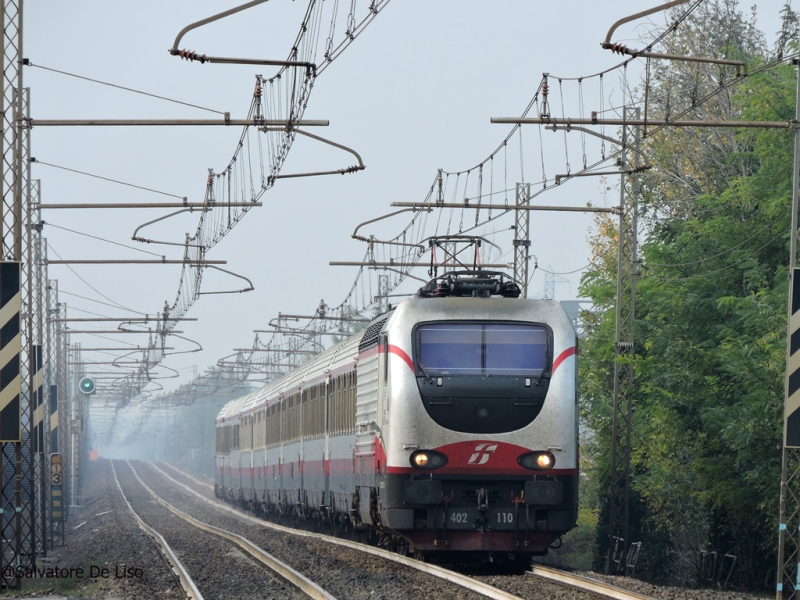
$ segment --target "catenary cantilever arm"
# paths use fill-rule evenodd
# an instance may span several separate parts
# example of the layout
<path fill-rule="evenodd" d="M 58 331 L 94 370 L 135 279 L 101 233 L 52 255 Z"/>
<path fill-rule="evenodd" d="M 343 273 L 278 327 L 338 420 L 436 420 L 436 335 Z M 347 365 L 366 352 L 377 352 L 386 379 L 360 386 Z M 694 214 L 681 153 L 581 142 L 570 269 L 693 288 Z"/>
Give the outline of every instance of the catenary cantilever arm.
<path fill-rule="evenodd" d="M 610 45 L 612 36 L 615 30 L 621 25 L 655 13 L 663 11 L 675 6 L 688 2 L 690 0 L 674 0 L 665 4 L 630 15 L 619 20 L 612 25 L 607 34 L 605 41 L 603 42 L 603 46 Z"/>
<path fill-rule="evenodd" d="M 583 127 L 570 125 L 569 123 L 566 125 L 554 125 L 545 128 L 554 132 L 559 131 L 564 131 L 569 132 L 573 130 L 585 133 L 617 145 L 623 145 L 622 141 L 596 132 L 590 129 Z M 645 164 L 649 164 L 650 162 L 645 153 L 640 149 L 631 146 L 629 149 L 640 155 Z"/>
<path fill-rule="evenodd" d="M 299 129 L 293 129 L 294 132 L 346 151 L 350 153 L 356 157 L 358 164 L 347 168 L 327 171 L 313 172 L 270 176 L 270 182 L 279 179 L 315 176 L 351 173 L 364 170 L 365 166 L 359 154 L 351 148 L 324 138 Z M 287 128 L 280 128 L 264 127 L 259 129 L 264 132 L 273 131 L 286 132 Z"/>
<path fill-rule="evenodd" d="M 172 46 L 168 51 L 171 55 L 180 57 L 192 61 L 196 60 L 202 63 L 208 62 L 212 63 L 243 64 L 279 66 L 299 66 L 311 69 L 316 76 L 316 67 L 314 63 L 299 61 L 288 61 L 211 57 L 204 55 L 197 55 L 195 51 L 179 50 L 178 45 L 185 34 L 192 30 L 213 22 L 263 3 L 268 0 L 252 0 L 252 1 L 211 16 L 188 25 L 179 32 Z"/>
<path fill-rule="evenodd" d="M 168 214 L 140 225 L 137 227 L 132 236 L 132 240 L 144 243 L 151 243 L 165 245 L 169 245 L 185 247 L 187 244 L 183 243 L 161 241 L 144 238 L 137 236 L 140 230 L 157 222 L 165 220 L 182 213 L 187 212 L 193 212 L 196 210 L 207 211 L 211 209 L 208 205 L 207 207 L 200 209 L 191 209 L 193 208 L 182 209 Z M 199 245 L 193 244 L 188 245 L 199 247 Z"/>
<path fill-rule="evenodd" d="M 206 266 L 238 278 L 245 280 L 248 284 L 249 287 L 238 290 L 219 291 L 205 292 L 198 292 L 198 295 L 223 294 L 232 293 L 241 293 L 255 290 L 251 280 L 243 276 L 224 269 L 215 267 L 211 265 L 206 265 Z"/>
<path fill-rule="evenodd" d="M 230 9 L 188 25 L 179 32 L 169 52 L 174 55 L 178 53 L 178 45 L 185 34 L 192 30 L 207 24 L 263 3 L 268 0 L 255 0 Z"/>
<path fill-rule="evenodd" d="M 369 220 L 357 225 L 351 237 L 352 238 L 360 241 L 369 242 L 369 239 L 358 235 L 358 230 L 363 226 L 395 216 L 402 213 L 417 210 L 413 208 L 405 208 L 370 220 Z M 426 211 L 431 212 L 431 207 Z M 419 246 L 419 244 L 412 244 L 415 246 Z"/>

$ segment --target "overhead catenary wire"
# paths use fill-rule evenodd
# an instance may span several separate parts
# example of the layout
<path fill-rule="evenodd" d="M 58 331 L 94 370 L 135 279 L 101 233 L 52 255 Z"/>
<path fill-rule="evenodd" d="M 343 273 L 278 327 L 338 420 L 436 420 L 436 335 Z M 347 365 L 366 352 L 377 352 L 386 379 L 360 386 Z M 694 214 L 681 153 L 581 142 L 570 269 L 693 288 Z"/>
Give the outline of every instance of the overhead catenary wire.
<path fill-rule="evenodd" d="M 111 306 L 114 306 L 124 310 L 142 315 L 148 314 L 128 308 L 116 302 L 112 299 L 106 296 L 90 284 L 73 269 L 69 264 L 64 264 L 68 269 L 86 285 L 100 296 L 112 303 Z M 48 241 L 47 246 L 56 256 L 61 257 Z"/>
<path fill-rule="evenodd" d="M 159 95 L 119 85 L 56 69 L 35 64 L 28 61 L 25 65 L 32 67 L 76 78 L 130 92 L 194 108 L 218 114 L 226 115 L 224 111 L 216 110 L 182 101 Z"/>
<path fill-rule="evenodd" d="M 118 180 L 66 167 L 45 162 L 32 158 L 31 161 L 35 164 L 47 166 L 82 175 L 122 185 L 158 194 L 185 200 L 185 197 L 165 192 Z"/>
<path fill-rule="evenodd" d="M 733 263 L 728 264 L 722 268 L 698 274 L 678 278 L 655 276 L 657 275 L 643 274 L 639 276 L 642 278 L 656 279 L 667 282 L 674 282 L 685 281 L 707 277 L 727 270 L 736 266 L 747 260 L 757 254 L 784 235 L 792 228 L 787 226 L 777 235 L 760 247 L 749 254 Z"/>
<path fill-rule="evenodd" d="M 163 255 L 162 255 L 133 246 L 117 242 L 82 232 L 74 230 L 61 226 L 56 225 L 50 222 L 43 223 L 47 226 L 62 230 L 75 234 L 118 246 L 137 251 L 143 253 L 163 258 Z"/>
<path fill-rule="evenodd" d="M 66 291 L 62 289 L 59 289 L 59 294 L 64 294 L 75 297 L 92 302 L 111 307 L 117 308 L 121 308 L 130 312 L 140 315 L 147 315 L 147 313 L 121 307 L 116 304 L 112 304 L 104 302 L 91 298 Z"/>
<path fill-rule="evenodd" d="M 420 227 L 422 222 L 427 219 L 428 216 L 426 212 L 424 219 L 416 219 L 417 215 L 414 215 L 414 217 L 408 225 L 404 228 L 403 233 L 397 235 L 402 236 L 404 243 L 406 240 L 406 233 L 408 231 L 409 241 L 423 237 L 418 230 Z M 363 280 L 363 276 L 369 276 L 370 273 L 375 271 L 368 269 L 364 269 L 364 267 L 360 268 L 352 287 L 351 292 L 348 296 L 352 296 L 354 291 L 357 296 L 357 290 L 361 289 L 363 294 L 365 292 L 367 287 L 372 285 L 371 278 L 369 281 Z M 482 226 L 491 221 L 494 221 L 498 217 L 503 215 L 496 215 L 489 214 L 489 219 L 483 221 L 479 224 L 466 230 L 465 233 L 478 227 Z M 396 251 L 391 251 L 385 247 L 381 247 L 378 251 L 378 255 L 384 254 L 387 256 L 395 256 L 399 255 Z M 490 197 L 494 194 L 498 193 L 503 194 L 503 193 L 507 194 L 507 190 L 512 189 L 508 186 L 507 183 L 503 186 L 504 190 L 499 192 L 493 189 L 490 182 L 490 186 L 489 195 Z M 241 160 L 238 164 L 242 167 L 242 178 L 244 181 L 247 177 L 247 173 L 245 168 L 245 160 Z M 443 218 L 451 222 L 454 215 L 452 211 L 451 212 L 448 219 L 448 215 L 442 216 L 441 211 L 437 217 L 437 221 L 439 221 Z M 474 197 L 475 198 L 481 199 L 485 194 L 481 188 Z M 467 171 L 460 171 L 457 173 L 452 173 L 455 175 L 464 173 L 468 175 L 472 169 L 468 169 Z M 457 184 L 453 193 L 454 197 L 456 195 L 460 185 Z M 492 161 L 496 153 L 492 153 L 487 160 Z M 464 198 L 466 199 L 470 197 L 470 194 L 466 193 L 466 185 L 465 188 Z M 480 168 L 486 161 L 482 162 L 472 168 Z M 363 302 L 364 299 L 362 297 L 362 306 L 369 304 L 369 300 Z M 241 186 L 241 192 L 244 194 L 246 186 Z M 563 272 L 563 274 L 567 274 L 575 272 L 582 270 L 582 269 L 575 271 Z M 498 151 L 501 146 L 504 150 L 506 148 L 506 144 L 504 142 L 498 149 Z M 514 133 L 513 128 L 512 131 L 507 138 L 507 141 Z M 291 86 L 284 86 L 287 91 L 287 95 Z M 277 80 L 276 84 L 280 85 L 282 81 Z M 253 156 L 255 156 L 255 148 L 253 151 Z M 265 152 L 267 152 L 266 147 L 267 146 L 265 143 Z M 458 183 L 458 178 L 454 178 Z M 242 155 L 246 157 L 246 153 Z M 368 286 L 364 286 L 365 282 Z M 506 170 L 508 165 L 506 163 Z M 542 269 L 538 270 L 547 271 Z M 274 82 L 270 82 L 271 85 Z M 249 174 L 252 176 L 252 172 Z M 523 178 L 525 175 L 523 172 Z M 507 212 L 502 214 L 507 214 L 508 210 Z M 586 161 L 584 161 L 585 166 Z M 423 230 L 425 228 L 420 228 Z M 568 160 L 568 153 L 567 158 Z M 251 190 L 252 192 L 252 185 Z M 288 100 L 288 94 L 287 97 Z M 437 229 L 438 232 L 438 226 Z"/>
<path fill-rule="evenodd" d="M 248 109 L 247 119 L 275 117 L 281 122 L 300 123 L 315 79 L 364 29 L 387 4 L 389 0 L 375 0 L 368 6 L 352 4 L 348 32 L 337 46 L 334 37 L 336 13 L 330 33 L 331 40 L 325 40 L 325 59 L 315 70 L 297 66 L 315 61 L 322 38 L 323 11 L 331 7 L 338 13 L 339 3 L 310 2 L 289 55 L 289 59 L 271 78 L 257 77 L 255 90 Z M 231 159 L 221 172 L 210 171 L 206 187 L 206 202 L 212 204 L 212 200 L 235 197 L 254 202 L 274 184 L 296 136 L 293 126 L 279 131 L 265 131 L 266 141 L 256 132 L 243 128 Z M 204 266 L 188 266 L 202 259 L 249 211 L 251 206 L 202 211 L 194 234 L 188 234 L 185 241 L 184 260 L 174 301 L 165 309 L 172 316 L 183 316 L 200 296 Z M 143 370 L 129 383 L 140 390 L 149 380 Z M 189 30 L 232 13 L 225 12 L 185 28 L 179 37 Z M 170 52 L 191 60 L 205 58 L 192 52 Z M 224 59 L 220 62 L 236 62 L 236 59 Z"/>

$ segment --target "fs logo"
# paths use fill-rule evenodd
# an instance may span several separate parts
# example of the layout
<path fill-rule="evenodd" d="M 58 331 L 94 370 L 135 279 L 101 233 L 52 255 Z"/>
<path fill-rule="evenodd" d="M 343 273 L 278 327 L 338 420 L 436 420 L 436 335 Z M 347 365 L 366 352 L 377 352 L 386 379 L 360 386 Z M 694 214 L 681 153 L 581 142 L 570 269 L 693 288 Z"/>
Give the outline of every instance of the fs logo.
<path fill-rule="evenodd" d="M 473 465 L 485 465 L 489 460 L 491 454 L 495 452 L 498 446 L 497 444 L 488 444 L 485 443 L 477 445 L 474 452 L 469 459 L 468 464 Z"/>

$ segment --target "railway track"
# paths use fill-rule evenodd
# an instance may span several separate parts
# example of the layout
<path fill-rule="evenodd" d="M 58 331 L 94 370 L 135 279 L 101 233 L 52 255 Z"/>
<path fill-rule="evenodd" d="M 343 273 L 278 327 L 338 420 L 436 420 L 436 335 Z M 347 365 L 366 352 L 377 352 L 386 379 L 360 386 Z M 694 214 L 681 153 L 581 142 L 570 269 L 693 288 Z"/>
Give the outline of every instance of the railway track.
<path fill-rule="evenodd" d="M 530 571 L 530 575 L 553 581 L 570 588 L 590 593 L 599 598 L 612 598 L 618 600 L 654 600 L 653 598 L 600 581 L 549 567 L 534 565 Z"/>
<path fill-rule="evenodd" d="M 150 467 L 175 486 L 185 491 L 206 505 L 263 528 L 305 538 L 312 538 L 394 562 L 449 582 L 486 597 L 509 600 L 525 597 L 548 598 L 609 598 L 617 600 L 654 600 L 647 596 L 602 582 L 559 570 L 536 565 L 526 576 L 494 576 L 491 584 L 462 573 L 393 553 L 382 549 L 348 540 L 295 529 L 259 519 L 206 496 L 209 485 L 170 465 L 166 466 L 203 488 L 203 493 L 179 480 L 154 463 L 148 463 Z M 552 592 L 548 595 L 547 589 L 560 588 L 561 593 Z M 513 593 L 497 586 L 513 589 Z"/>
<path fill-rule="evenodd" d="M 197 588 L 188 571 L 172 549 L 162 535 L 145 523 L 133 509 L 124 492 L 117 477 L 116 470 L 111 462 L 113 476 L 118 489 L 129 511 L 140 528 L 153 538 L 156 543 L 169 562 L 179 580 L 180 584 L 189 600 L 205 600 Z"/>
<path fill-rule="evenodd" d="M 213 493 L 214 487 L 213 483 L 201 479 L 171 464 L 167 463 L 162 463 L 172 470 L 173 470 L 181 475 L 186 478 L 205 488 L 210 489 Z"/>
<path fill-rule="evenodd" d="M 315 600 L 336 600 L 336 598 L 327 592 L 314 582 L 289 566 L 263 550 L 242 536 L 202 522 L 181 511 L 156 494 L 141 478 L 134 467 L 128 462 L 137 480 L 152 497 L 157 502 L 185 521 L 206 532 L 216 535 L 236 544 L 246 552 Z"/>
<path fill-rule="evenodd" d="M 249 542 L 230 532 L 201 522 L 183 513 L 162 499 L 149 488 L 130 464 L 118 461 L 112 467 L 115 479 L 126 503 L 137 521 L 145 525 L 158 541 L 169 548 L 175 562 L 170 561 L 178 574 L 187 598 L 196 599 L 251 597 L 282 599 L 312 598 L 316 600 L 335 600 L 337 599 L 311 580 Z"/>

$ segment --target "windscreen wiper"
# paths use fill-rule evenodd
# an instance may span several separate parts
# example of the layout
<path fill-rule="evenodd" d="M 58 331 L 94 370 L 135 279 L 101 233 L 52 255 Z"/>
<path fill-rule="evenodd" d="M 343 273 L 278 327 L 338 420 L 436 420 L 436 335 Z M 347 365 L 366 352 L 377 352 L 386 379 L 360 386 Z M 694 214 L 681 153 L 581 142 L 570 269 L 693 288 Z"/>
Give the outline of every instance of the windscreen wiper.
<path fill-rule="evenodd" d="M 434 382 L 432 378 L 421 363 L 418 363 L 420 369 L 430 384 L 433 384 Z"/>

